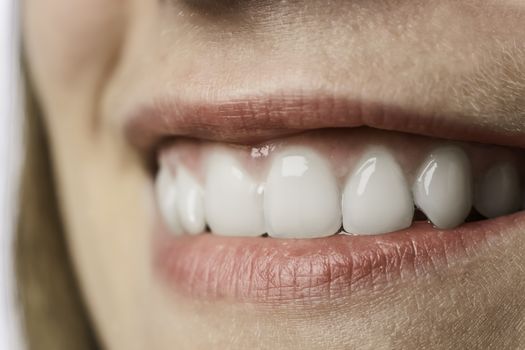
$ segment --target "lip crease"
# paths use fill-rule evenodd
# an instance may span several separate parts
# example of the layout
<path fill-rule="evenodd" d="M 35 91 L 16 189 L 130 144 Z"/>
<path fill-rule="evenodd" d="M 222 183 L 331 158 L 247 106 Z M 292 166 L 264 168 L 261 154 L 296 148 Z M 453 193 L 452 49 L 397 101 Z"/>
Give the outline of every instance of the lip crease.
<path fill-rule="evenodd" d="M 414 223 L 411 228 L 396 233 L 374 236 L 357 236 L 337 235 L 332 237 L 306 240 L 287 240 L 263 238 L 229 238 L 205 234 L 197 236 L 171 237 L 162 223 L 157 224 L 152 237 L 155 269 L 174 292 L 208 300 L 226 299 L 230 300 L 277 304 L 301 301 L 305 303 L 313 303 L 341 298 L 362 290 L 375 290 L 427 272 L 444 272 L 448 267 L 482 252 L 493 242 L 525 228 L 524 211 L 516 214 L 489 220 L 467 223 L 453 230 L 440 231 L 425 223 Z M 124 126 L 126 135 L 131 144 L 147 156 L 156 151 L 168 140 L 181 136 L 206 139 L 222 142 L 253 144 L 314 129 L 368 127 L 442 138 L 525 148 L 525 137 L 518 131 L 509 131 L 503 126 L 474 122 L 475 118 L 460 116 L 443 116 L 438 113 L 420 114 L 402 108 L 326 95 L 277 94 L 212 102 L 191 102 L 174 99 L 160 99 L 131 113 Z"/>

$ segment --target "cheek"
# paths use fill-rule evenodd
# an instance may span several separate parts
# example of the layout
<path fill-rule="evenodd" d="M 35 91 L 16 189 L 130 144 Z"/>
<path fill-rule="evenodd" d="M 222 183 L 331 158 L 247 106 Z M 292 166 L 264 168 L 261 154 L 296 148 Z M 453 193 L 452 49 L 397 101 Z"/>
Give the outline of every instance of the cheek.
<path fill-rule="evenodd" d="M 117 51 L 121 41 L 125 12 L 128 1 L 124 0 L 38 0 L 38 1 L 24 1 L 24 17 L 23 22 L 25 50 L 30 64 L 32 74 L 39 88 L 46 90 L 52 88 L 73 88 L 78 84 L 100 79 L 100 75 Z"/>

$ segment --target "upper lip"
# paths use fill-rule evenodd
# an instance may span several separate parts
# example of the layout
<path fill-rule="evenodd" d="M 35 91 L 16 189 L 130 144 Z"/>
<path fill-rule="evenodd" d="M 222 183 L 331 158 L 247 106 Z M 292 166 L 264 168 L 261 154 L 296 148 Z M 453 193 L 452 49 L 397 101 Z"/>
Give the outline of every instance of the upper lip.
<path fill-rule="evenodd" d="M 440 138 L 484 143 L 525 148 L 525 137 L 518 129 L 514 130 L 505 126 L 496 119 L 492 123 L 476 122 L 476 116 L 460 115 L 441 115 L 439 111 L 423 114 L 404 106 L 387 105 L 380 102 L 365 101 L 327 94 L 280 93 L 271 95 L 255 96 L 246 96 L 223 100 L 211 101 L 190 101 L 175 97 L 158 98 L 151 103 L 140 106 L 126 119 L 125 132 L 129 141 L 140 150 L 147 153 L 155 150 L 164 140 L 179 136 L 194 137 L 222 142 L 252 144 L 279 137 L 314 129 L 356 127 L 369 127 L 386 130 L 418 134 Z"/>
<path fill-rule="evenodd" d="M 519 214 L 484 222 L 471 223 L 449 231 L 432 230 L 429 225 L 417 226 L 389 235 L 358 237 L 337 236 L 320 240 L 326 249 L 321 251 L 312 249 L 318 243 L 312 240 L 298 240 L 292 245 L 279 244 L 278 240 L 259 238 L 228 238 L 206 235 L 179 240 L 173 239 L 163 231 L 162 224 L 157 228 L 155 262 L 159 271 L 174 284 L 176 290 L 185 290 L 194 296 L 209 298 L 220 297 L 260 301 L 284 302 L 288 300 L 329 300 L 348 295 L 360 287 L 376 289 L 378 283 L 388 284 L 407 267 L 416 271 L 436 268 L 435 263 L 441 259 L 448 265 L 449 257 L 461 258 L 467 250 L 474 246 L 483 247 L 496 236 L 506 232 L 511 233 L 523 226 L 523 215 Z M 354 127 L 368 127 L 452 139 L 521 147 L 525 147 L 525 138 L 519 128 L 512 132 L 506 125 L 498 125 L 496 117 L 492 124 L 476 122 L 476 116 L 442 115 L 438 113 L 417 113 L 408 107 L 387 105 L 380 102 L 369 102 L 331 95 L 289 93 L 258 96 L 249 96 L 212 101 L 192 101 L 177 97 L 162 97 L 135 110 L 126 121 L 125 132 L 131 143 L 143 152 L 152 153 L 166 141 L 179 136 L 199 138 L 223 142 L 253 144 L 279 137 L 314 129 Z M 269 258 L 266 253 L 271 250 L 277 258 Z"/>

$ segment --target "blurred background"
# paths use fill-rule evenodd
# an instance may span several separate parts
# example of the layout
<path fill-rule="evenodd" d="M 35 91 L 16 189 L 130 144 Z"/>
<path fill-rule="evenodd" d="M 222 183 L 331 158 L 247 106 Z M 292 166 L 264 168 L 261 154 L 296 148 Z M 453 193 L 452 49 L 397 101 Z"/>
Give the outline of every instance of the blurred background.
<path fill-rule="evenodd" d="M 23 110 L 22 109 L 21 89 L 19 63 L 20 63 L 19 50 L 18 9 L 21 1 L 13 0 L 0 0 L 0 304 L 0 349 L 18 350 L 22 348 L 21 344 L 13 288 L 12 242 L 14 225 L 16 214 L 15 196 L 18 182 L 18 175 L 21 162 L 21 132 Z"/>

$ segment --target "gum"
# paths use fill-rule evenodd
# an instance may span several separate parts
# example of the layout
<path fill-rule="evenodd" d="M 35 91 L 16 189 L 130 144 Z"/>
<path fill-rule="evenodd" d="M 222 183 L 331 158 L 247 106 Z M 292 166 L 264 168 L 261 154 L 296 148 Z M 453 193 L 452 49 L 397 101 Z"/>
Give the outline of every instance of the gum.
<path fill-rule="evenodd" d="M 364 128 L 356 129 L 329 129 L 312 131 L 277 139 L 260 144 L 250 145 L 229 144 L 182 138 L 175 140 L 160 150 L 159 155 L 159 163 L 168 167 L 172 173 L 176 173 L 178 164 L 183 164 L 202 184 L 204 183 L 206 159 L 208 155 L 217 150 L 228 152 L 238 159 L 248 173 L 257 181 L 264 182 L 274 156 L 289 146 L 302 146 L 310 148 L 325 158 L 331 166 L 333 172 L 341 186 L 368 149 L 376 146 L 383 147 L 390 151 L 402 168 L 408 183 L 413 183 L 421 165 L 432 150 L 441 146 L 454 145 L 464 150 L 470 160 L 474 180 L 479 177 L 493 164 L 500 161 L 509 161 L 517 167 L 522 180 L 525 176 L 525 155 L 523 150 L 513 148 L 432 138 L 423 136 Z"/>

